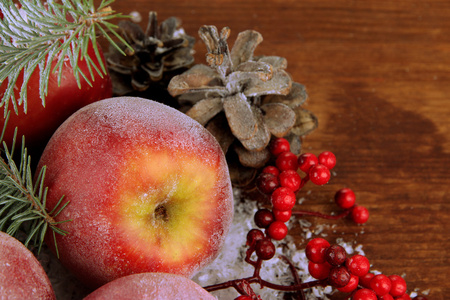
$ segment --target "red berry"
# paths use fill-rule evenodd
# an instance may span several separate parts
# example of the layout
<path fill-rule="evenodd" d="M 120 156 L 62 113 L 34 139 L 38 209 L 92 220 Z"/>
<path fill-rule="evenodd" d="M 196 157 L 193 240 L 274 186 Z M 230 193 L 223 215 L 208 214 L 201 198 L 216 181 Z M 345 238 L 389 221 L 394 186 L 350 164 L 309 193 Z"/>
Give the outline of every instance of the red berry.
<path fill-rule="evenodd" d="M 399 297 L 396 297 L 395 300 L 411 300 L 411 298 L 406 292 L 405 294 Z M 427 298 L 419 296 L 417 297 L 416 297 L 412 300 L 427 300 Z"/>
<path fill-rule="evenodd" d="M 350 274 L 350 279 L 348 283 L 344 287 L 336 288 L 340 291 L 345 293 L 349 293 L 355 290 L 358 286 L 359 281 L 359 277 L 352 274 Z"/>
<path fill-rule="evenodd" d="M 301 178 L 299 174 L 294 170 L 286 170 L 282 172 L 281 172 L 279 176 L 279 180 L 280 186 L 283 186 L 289 188 L 293 191 L 296 192 L 300 187 L 302 179 Z"/>
<path fill-rule="evenodd" d="M 288 229 L 285 223 L 280 221 L 275 221 L 271 223 L 266 232 L 268 236 L 275 240 L 281 240 L 285 238 L 288 232 Z"/>
<path fill-rule="evenodd" d="M 366 289 L 360 289 L 353 294 L 352 299 L 353 300 L 377 300 L 377 296 L 376 295 L 372 290 L 368 289 L 364 288 Z"/>
<path fill-rule="evenodd" d="M 283 222 L 286 222 L 291 218 L 292 212 L 291 210 L 281 211 L 283 210 L 273 209 L 273 214 L 275 218 L 275 220 Z"/>
<path fill-rule="evenodd" d="M 255 244 L 259 241 L 264 239 L 265 237 L 264 233 L 261 230 L 257 229 L 251 229 L 247 234 L 247 245 L 250 246 Z"/>
<path fill-rule="evenodd" d="M 324 279 L 328 278 L 331 268 L 331 266 L 327 263 L 320 263 L 318 264 L 311 261 L 308 264 L 308 270 L 311 276 L 316 279 Z"/>
<path fill-rule="evenodd" d="M 275 254 L 275 246 L 270 239 L 265 239 L 261 240 L 256 243 L 255 252 L 258 257 L 259 258 L 263 260 L 270 260 Z"/>
<path fill-rule="evenodd" d="M 273 166 L 266 166 L 266 168 L 265 166 L 261 172 L 264 173 L 270 173 L 276 176 L 278 176 L 280 173 L 279 169 L 277 167 Z"/>
<path fill-rule="evenodd" d="M 325 255 L 326 251 L 330 246 L 329 242 L 322 238 L 315 238 L 311 240 L 310 240 L 306 246 L 305 251 L 306 257 L 311 261 L 315 263 L 322 263 L 326 262 L 326 258 Z"/>
<path fill-rule="evenodd" d="M 334 198 L 337 205 L 342 208 L 345 209 L 351 208 L 355 204 L 355 200 L 356 198 L 354 193 L 351 189 L 347 188 L 344 188 L 337 191 Z"/>
<path fill-rule="evenodd" d="M 370 283 L 371 279 L 376 275 L 372 273 L 368 273 L 363 276 L 361 276 L 359 277 L 359 281 L 360 285 L 364 287 L 365 288 L 370 288 Z"/>
<path fill-rule="evenodd" d="M 394 299 L 390 294 L 386 294 L 377 298 L 380 300 L 394 300 Z"/>
<path fill-rule="evenodd" d="M 279 154 L 275 162 L 277 167 L 280 171 L 291 170 L 297 170 L 298 168 L 298 164 L 297 157 L 294 153 L 290 152 L 284 152 L 280 154 Z"/>
<path fill-rule="evenodd" d="M 422 296 L 417 296 L 413 298 L 413 300 L 428 300 L 426 297 Z M 407 299 L 411 299 L 409 296 L 410 295 L 406 295 L 410 298 Z M 402 299 L 400 298 L 395 298 L 398 299 Z"/>
<path fill-rule="evenodd" d="M 314 184 L 318 185 L 322 185 L 327 184 L 331 176 L 329 169 L 325 166 L 321 164 L 317 164 L 312 167 L 311 168 L 309 172 L 310 179 Z"/>
<path fill-rule="evenodd" d="M 341 246 L 336 244 L 333 244 L 326 250 L 325 255 L 327 262 L 331 264 L 329 265 L 335 266 L 339 266 L 343 264 L 345 262 L 347 253 L 345 249 Z"/>
<path fill-rule="evenodd" d="M 240 295 L 242 296 L 238 296 L 238 297 L 234 299 L 237 300 L 252 300 L 252 297 L 250 296 L 244 295 Z"/>
<path fill-rule="evenodd" d="M 260 209 L 255 213 L 254 217 L 254 221 L 256 225 L 260 228 L 267 228 L 274 220 L 274 216 L 272 212 L 268 209 Z"/>
<path fill-rule="evenodd" d="M 398 275 L 391 275 L 387 277 L 391 280 L 391 288 L 389 292 L 392 296 L 397 297 L 401 296 L 406 293 L 407 287 L 405 280 L 400 276 Z"/>
<path fill-rule="evenodd" d="M 347 285 L 349 283 L 351 276 L 350 272 L 345 267 L 341 266 L 342 267 L 333 267 L 330 271 L 329 279 L 330 285 L 331 285 L 337 288 L 343 287 Z"/>
<path fill-rule="evenodd" d="M 370 265 L 369 261 L 365 256 L 357 254 L 353 256 L 346 261 L 346 265 L 350 272 L 355 275 L 360 277 L 366 275 L 370 269 Z"/>
<path fill-rule="evenodd" d="M 302 153 L 298 158 L 298 165 L 301 170 L 306 173 L 308 173 L 311 167 L 317 164 L 318 164 L 318 159 L 314 154 L 310 153 Z"/>
<path fill-rule="evenodd" d="M 367 222 L 369 218 L 369 212 L 366 207 L 360 206 L 354 206 L 351 212 L 351 217 L 354 222 L 359 224 L 363 224 Z"/>
<path fill-rule="evenodd" d="M 370 287 L 377 295 L 378 296 L 382 296 L 390 292 L 391 286 L 391 281 L 386 275 L 380 274 L 374 276 L 370 282 Z"/>
<path fill-rule="evenodd" d="M 279 187 L 279 182 L 278 177 L 270 173 L 262 173 L 257 177 L 256 182 L 256 186 L 259 191 L 264 194 L 269 195 L 277 188 Z"/>
<path fill-rule="evenodd" d="M 325 165 L 329 170 L 333 169 L 336 164 L 336 159 L 335 155 L 331 152 L 330 151 L 326 151 L 321 153 L 320 153 L 318 157 L 318 162 L 321 164 Z"/>
<path fill-rule="evenodd" d="M 289 152 L 290 150 L 290 146 L 289 141 L 284 138 L 277 138 L 273 140 L 272 140 L 269 146 L 269 151 L 270 151 L 272 155 L 277 156 L 283 152 Z"/>
<path fill-rule="evenodd" d="M 284 187 L 279 187 L 272 193 L 271 198 L 271 202 L 273 206 L 274 209 L 286 211 L 287 210 L 291 210 L 295 205 L 296 201 L 296 197 L 293 191 L 288 188 Z"/>

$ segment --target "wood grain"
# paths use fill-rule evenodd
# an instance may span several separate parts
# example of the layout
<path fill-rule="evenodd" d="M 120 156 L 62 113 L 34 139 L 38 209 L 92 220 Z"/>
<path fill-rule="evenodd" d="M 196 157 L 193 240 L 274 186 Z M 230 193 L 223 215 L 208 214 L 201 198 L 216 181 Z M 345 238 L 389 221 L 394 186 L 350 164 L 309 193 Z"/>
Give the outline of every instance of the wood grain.
<path fill-rule="evenodd" d="M 337 221 L 335 231 L 329 231 L 330 238 L 342 237 L 347 241 L 362 245 L 374 268 L 386 274 L 405 274 L 409 290 L 429 291 L 429 299 L 439 300 L 446 299 L 450 293 L 449 225 L 450 221 L 450 182 L 449 178 L 450 154 L 450 1 L 392 0 L 340 1 L 328 0 L 210 1 L 137 0 L 133 1 L 117 0 L 113 5 L 114 9 L 126 14 L 137 10 L 143 15 L 145 24 L 148 10 L 156 10 L 160 21 L 173 15 L 181 18 L 186 32 L 198 39 L 197 30 L 202 25 L 230 26 L 232 33 L 229 41 L 234 41 L 238 32 L 253 28 L 263 34 L 264 40 L 257 50 L 257 54 L 276 55 L 287 58 L 289 72 L 296 81 L 306 85 L 309 95 L 307 108 L 315 113 L 319 120 L 319 128 L 304 140 L 304 149 L 317 154 L 324 150 L 334 151 L 338 159 L 335 175 L 327 186 L 318 188 L 307 186 L 310 194 L 301 208 L 325 211 L 334 209 L 330 202 L 336 190 L 346 186 L 353 188 L 359 203 L 368 207 L 371 213 L 370 221 L 363 227 L 354 226 L 347 221 Z M 195 47 L 197 63 L 204 62 L 205 46 L 198 40 Z M 294 229 L 292 234 L 297 235 L 299 246 L 303 244 L 299 231 Z M 323 222 L 315 219 L 307 219 L 317 224 Z"/>

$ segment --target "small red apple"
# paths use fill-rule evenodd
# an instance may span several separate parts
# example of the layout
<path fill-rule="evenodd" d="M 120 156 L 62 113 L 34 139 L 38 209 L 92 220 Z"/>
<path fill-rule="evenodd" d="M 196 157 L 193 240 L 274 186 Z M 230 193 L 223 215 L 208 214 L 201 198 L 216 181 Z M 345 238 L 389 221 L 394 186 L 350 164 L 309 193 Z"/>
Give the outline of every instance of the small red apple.
<path fill-rule="evenodd" d="M 84 300 L 126 300 L 130 299 L 139 300 L 156 300 L 179 299 L 212 300 L 217 299 L 196 283 L 189 279 L 180 275 L 164 273 L 141 273 L 126 276 L 115 280 L 102 286 L 87 296 Z"/>
<path fill-rule="evenodd" d="M 38 171 L 42 166 L 47 165 L 45 184 L 48 188 L 47 209 L 52 210 L 62 195 L 69 204 L 57 217 L 57 221 L 72 220 L 59 226 L 70 233 L 66 236 L 57 236 L 57 243 L 61 262 L 90 287 L 97 287 L 117 278 L 134 273 L 153 272 L 165 272 L 189 276 L 212 261 L 220 250 L 231 223 L 233 212 L 232 190 L 225 157 L 217 141 L 204 127 L 180 111 L 150 100 L 132 97 L 118 97 L 104 100 L 91 104 L 79 110 L 63 123 L 53 136 L 45 149 L 38 166 Z M 49 236 L 49 248 L 54 246 Z"/>
<path fill-rule="evenodd" d="M 0 231 L 0 299 L 34 299 L 51 300 L 56 299 L 54 292 L 48 277 L 42 266 L 30 250 L 29 250 L 19 241 L 4 232 Z"/>
<path fill-rule="evenodd" d="M 58 87 L 58 76 L 56 71 L 50 74 L 48 86 L 48 93 L 45 99 L 45 107 L 43 106 L 39 91 L 39 85 L 40 79 L 39 68 L 35 69 L 27 85 L 27 110 L 25 113 L 23 106 L 18 106 L 18 115 L 13 111 L 11 102 L 9 105 L 10 116 L 4 138 L 4 140 L 10 148 L 15 128 L 18 127 L 18 138 L 17 143 L 19 144 L 23 134 L 26 139 L 26 145 L 28 149 L 39 155 L 56 129 L 72 114 L 77 110 L 82 107 L 93 102 L 107 98 L 112 97 L 112 84 L 110 76 L 107 74 L 101 76 L 93 69 L 94 76 L 93 81 L 89 76 L 89 70 L 85 59 L 79 60 L 77 64 L 80 69 L 91 81 L 92 86 L 89 85 L 86 80 L 80 78 L 81 87 L 78 87 L 73 71 L 69 61 L 64 62 L 61 85 Z M 96 57 L 93 47 L 89 45 L 87 53 L 99 69 L 99 63 Z M 17 80 L 15 91 L 15 96 L 18 100 L 21 85 L 23 80 L 23 71 Z M 5 80 L 0 86 L 0 99 L 2 98 L 6 90 L 9 80 Z M 3 128 L 5 120 L 3 111 L 4 107 L 0 107 L 0 120 Z M 104 65 L 106 66 L 105 60 L 100 48 L 99 49 Z M 53 68 L 57 62 L 53 61 Z"/>

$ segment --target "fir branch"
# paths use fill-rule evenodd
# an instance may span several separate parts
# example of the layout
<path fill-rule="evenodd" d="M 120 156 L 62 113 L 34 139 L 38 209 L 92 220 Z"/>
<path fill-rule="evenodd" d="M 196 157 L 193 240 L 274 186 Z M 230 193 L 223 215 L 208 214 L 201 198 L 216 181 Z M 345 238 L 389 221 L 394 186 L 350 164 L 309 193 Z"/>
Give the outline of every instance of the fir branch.
<path fill-rule="evenodd" d="M 39 91 L 43 106 L 48 90 L 48 80 L 51 72 L 58 72 L 58 83 L 61 84 L 62 70 L 66 58 L 69 62 L 79 86 L 84 79 L 90 86 L 96 72 L 101 76 L 108 74 L 102 61 L 96 40 L 98 36 L 103 36 L 116 48 L 122 53 L 124 53 L 110 35 L 118 38 L 120 42 L 131 48 L 120 36 L 116 31 L 117 25 L 110 22 L 111 19 L 126 17 L 114 11 L 109 6 L 114 0 L 102 0 L 98 7 L 94 7 L 94 0 L 66 0 L 45 2 L 38 0 L 0 0 L 0 9 L 4 17 L 0 21 L 0 84 L 7 82 L 7 87 L 0 101 L 0 107 L 4 107 L 4 117 L 12 105 L 13 111 L 17 114 L 20 105 L 27 112 L 27 83 L 31 75 L 38 67 L 40 74 Z M 86 60 L 88 66 L 89 74 L 84 74 L 76 64 L 81 59 Z M 87 53 L 89 43 L 93 46 L 96 58 L 99 63 L 98 67 Z M 13 91 L 22 73 L 24 82 L 20 86 L 20 92 L 18 100 Z M 51 65 L 57 60 L 56 67 Z M 18 6 L 13 4 L 18 1 Z"/>
<path fill-rule="evenodd" d="M 68 233 L 57 226 L 62 223 L 67 221 L 58 222 L 54 219 L 64 208 L 69 202 L 62 204 L 63 197 L 60 198 L 57 204 L 51 212 L 46 211 L 46 205 L 47 189 L 44 185 L 46 168 L 44 166 L 37 176 L 36 181 L 33 183 L 33 175 L 31 169 L 31 159 L 27 152 L 25 145 L 25 138 L 22 136 L 22 145 L 20 155 L 20 161 L 18 165 L 14 159 L 17 131 L 17 127 L 15 131 L 11 151 L 3 140 L 5 130 L 9 117 L 9 112 L 6 117 L 1 137 L 3 147 L 0 159 L 0 231 L 3 231 L 14 237 L 19 238 L 20 233 L 26 233 L 26 238 L 24 242 L 25 246 L 29 246 L 30 243 L 40 251 L 43 244 L 46 233 L 49 228 L 53 231 L 55 239 L 55 234 L 65 235 Z"/>

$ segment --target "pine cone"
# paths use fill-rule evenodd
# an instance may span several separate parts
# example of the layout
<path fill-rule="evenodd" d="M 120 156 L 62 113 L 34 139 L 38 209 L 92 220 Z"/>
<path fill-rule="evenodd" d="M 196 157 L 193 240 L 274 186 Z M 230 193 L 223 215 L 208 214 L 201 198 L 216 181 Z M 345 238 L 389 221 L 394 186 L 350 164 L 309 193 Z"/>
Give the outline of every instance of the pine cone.
<path fill-rule="evenodd" d="M 110 47 L 109 52 L 106 56 L 108 67 L 114 82 L 114 94 L 119 96 L 131 93 L 134 91 L 142 92 L 146 90 L 155 83 L 161 83 L 166 90 L 168 83 L 172 77 L 183 72 L 193 64 L 194 60 L 192 47 L 193 48 L 195 42 L 194 38 L 186 34 L 181 26 L 181 22 L 178 18 L 172 17 L 168 18 L 158 26 L 156 12 L 150 12 L 148 24 L 145 33 L 138 24 L 127 20 L 119 22 L 119 27 L 118 31 L 123 39 L 134 49 L 132 50 L 122 44 L 121 49 L 126 53 L 126 57 L 116 48 Z"/>
<path fill-rule="evenodd" d="M 202 26 L 199 31 L 199 35 L 206 45 L 207 51 L 206 59 L 209 66 L 200 64 L 194 66 L 183 74 L 173 77 L 168 86 L 169 93 L 177 99 L 187 114 L 206 127 L 218 140 L 228 157 L 239 157 L 239 171 L 230 170 L 235 182 L 250 180 L 258 168 L 264 166 L 270 158 L 268 146 L 272 137 L 287 137 L 293 146 L 293 151 L 299 153 L 301 146 L 301 137 L 309 133 L 317 127 L 317 118 L 310 112 L 300 107 L 307 99 L 306 91 L 303 85 L 292 81 L 291 76 L 286 72 L 287 62 L 285 58 L 274 56 L 254 56 L 254 50 L 262 40 L 261 34 L 252 30 L 240 32 L 230 52 L 227 42 L 230 32 L 229 28 L 223 28 L 220 34 L 215 26 Z M 237 165 L 229 160 L 230 167 Z M 243 170 L 241 166 L 245 167 L 247 171 Z"/>

